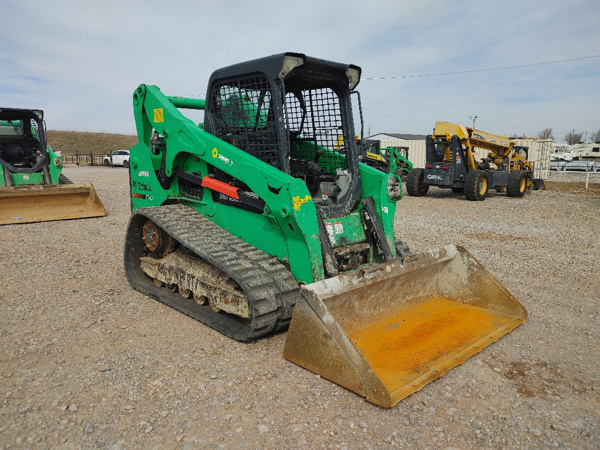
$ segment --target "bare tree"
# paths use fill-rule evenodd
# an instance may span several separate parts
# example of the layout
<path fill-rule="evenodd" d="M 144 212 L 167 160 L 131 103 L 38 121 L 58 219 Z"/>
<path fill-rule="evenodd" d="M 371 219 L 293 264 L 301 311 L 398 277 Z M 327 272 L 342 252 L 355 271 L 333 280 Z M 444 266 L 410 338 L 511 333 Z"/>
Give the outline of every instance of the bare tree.
<path fill-rule="evenodd" d="M 582 140 L 583 133 L 575 132 L 574 130 L 565 134 L 565 139 L 569 145 L 574 145 L 580 143 Z"/>
<path fill-rule="evenodd" d="M 593 133 L 590 135 L 591 139 L 592 142 L 595 143 L 600 142 L 600 130 L 596 131 L 598 132 Z"/>
<path fill-rule="evenodd" d="M 538 132 L 537 136 L 538 138 L 543 140 L 548 139 L 554 139 L 553 135 L 553 131 L 552 128 L 546 128 Z"/>

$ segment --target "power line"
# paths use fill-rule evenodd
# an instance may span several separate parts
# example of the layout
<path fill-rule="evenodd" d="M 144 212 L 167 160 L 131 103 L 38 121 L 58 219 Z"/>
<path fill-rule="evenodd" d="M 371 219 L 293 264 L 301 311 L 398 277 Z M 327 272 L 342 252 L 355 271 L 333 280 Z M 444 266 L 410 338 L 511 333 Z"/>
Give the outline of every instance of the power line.
<path fill-rule="evenodd" d="M 369 112 L 374 114 L 391 118 L 403 121 L 425 124 L 433 125 L 437 122 L 419 120 L 402 117 L 377 111 L 371 110 L 367 108 L 363 108 L 364 112 Z M 566 135 L 567 133 L 574 132 L 581 133 L 582 135 L 587 133 L 587 131 L 577 131 L 572 129 L 567 131 L 561 131 L 553 130 L 553 135 Z M 528 133 L 524 133 L 525 136 Z M 554 138 L 555 141 L 558 138 Z"/>
<path fill-rule="evenodd" d="M 600 57 L 600 55 L 593 55 L 591 56 L 581 57 L 561 60 L 542 62 L 518 65 L 499 67 L 481 69 L 477 69 L 442 73 L 411 75 L 407 75 L 383 77 L 365 77 L 364 80 L 377 80 L 400 79 L 427 77 L 442 76 L 451 75 L 472 73 L 493 71 L 500 70 L 504 70 L 536 66 L 561 63 L 596 58 Z"/>

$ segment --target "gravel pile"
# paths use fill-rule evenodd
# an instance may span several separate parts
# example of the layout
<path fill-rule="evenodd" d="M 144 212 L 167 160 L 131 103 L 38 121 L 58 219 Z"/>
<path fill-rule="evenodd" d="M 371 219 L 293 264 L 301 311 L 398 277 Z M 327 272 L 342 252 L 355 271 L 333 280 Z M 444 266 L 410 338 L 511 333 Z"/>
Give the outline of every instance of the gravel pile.
<path fill-rule="evenodd" d="M 600 275 L 600 191 L 597 184 L 587 191 L 565 176 L 580 174 L 551 174 L 563 181 L 515 200 L 494 192 L 483 202 L 469 202 L 448 191 L 432 189 L 425 198 L 406 197 L 397 204 L 396 232 L 415 253 L 453 242 L 466 248 L 529 310 L 529 320 L 491 346 L 388 410 L 373 405 L 350 392 L 282 359 L 284 333 L 250 344 L 239 344 L 130 288 L 123 274 L 122 257 L 124 234 L 129 215 L 128 177 L 125 168 L 67 168 L 64 173 L 75 183 L 92 182 L 108 212 L 105 218 L 4 226 L 0 228 L 0 255 L 3 269 L 0 281 L 0 448 L 298 448 L 376 448 L 392 446 L 424 448 L 539 448 L 597 448 L 600 441 L 600 364 L 598 359 Z"/>

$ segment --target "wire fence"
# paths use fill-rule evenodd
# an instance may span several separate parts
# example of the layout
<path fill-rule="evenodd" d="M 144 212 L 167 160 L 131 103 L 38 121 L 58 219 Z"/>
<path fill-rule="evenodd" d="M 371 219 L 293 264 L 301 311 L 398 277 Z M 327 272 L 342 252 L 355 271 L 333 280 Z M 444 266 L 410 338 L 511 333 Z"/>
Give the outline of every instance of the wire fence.
<path fill-rule="evenodd" d="M 600 184 L 600 171 L 591 170 L 587 171 L 577 170 L 550 170 L 550 181 L 565 182 L 576 182 L 578 183 L 585 182 L 585 188 L 588 189 L 590 184 L 594 184 L 595 185 Z"/>
<path fill-rule="evenodd" d="M 103 154 L 93 154 L 88 154 L 62 155 L 64 165 L 65 164 L 72 164 L 80 166 L 97 166 L 104 165 L 103 159 L 107 155 Z"/>

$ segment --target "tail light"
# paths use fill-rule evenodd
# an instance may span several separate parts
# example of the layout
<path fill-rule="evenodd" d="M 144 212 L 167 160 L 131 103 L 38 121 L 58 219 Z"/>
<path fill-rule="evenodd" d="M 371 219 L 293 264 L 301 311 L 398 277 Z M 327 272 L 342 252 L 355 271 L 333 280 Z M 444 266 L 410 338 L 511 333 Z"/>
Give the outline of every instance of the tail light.
<path fill-rule="evenodd" d="M 445 170 L 449 170 L 450 166 L 448 165 L 444 165 L 443 168 Z"/>
<path fill-rule="evenodd" d="M 431 169 L 432 168 L 432 164 L 427 164 L 426 167 L 427 169 Z"/>

